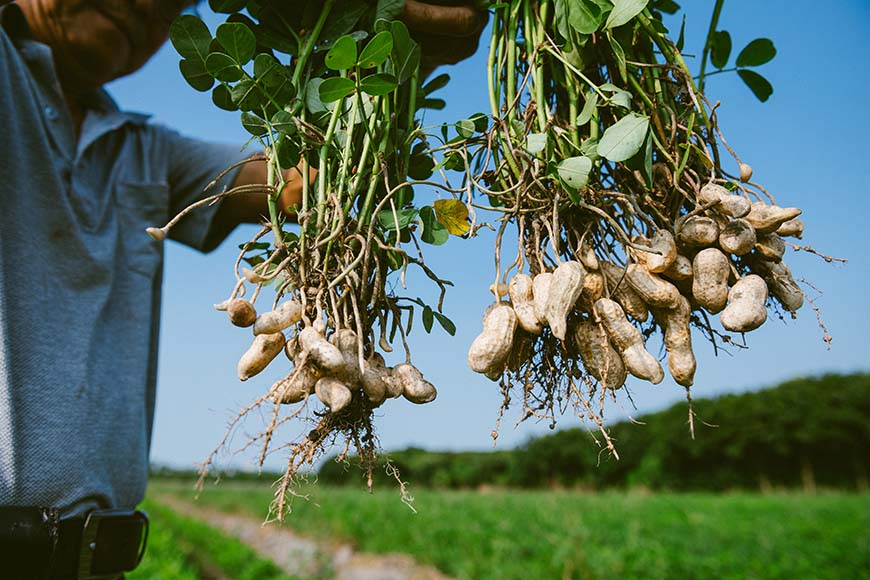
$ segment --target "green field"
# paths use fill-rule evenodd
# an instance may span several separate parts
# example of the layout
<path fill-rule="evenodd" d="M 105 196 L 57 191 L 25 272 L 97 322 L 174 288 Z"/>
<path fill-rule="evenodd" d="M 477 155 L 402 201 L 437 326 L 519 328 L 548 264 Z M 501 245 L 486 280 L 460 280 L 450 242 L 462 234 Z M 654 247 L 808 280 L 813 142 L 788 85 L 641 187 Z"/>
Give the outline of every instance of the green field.
<path fill-rule="evenodd" d="M 226 578 L 234 580 L 290 580 L 271 562 L 259 559 L 250 548 L 200 522 L 179 515 L 149 499 L 140 507 L 148 512 L 151 525 L 146 555 L 138 568 L 126 576 L 127 580 L 200 580 L 204 578 Z"/>
<path fill-rule="evenodd" d="M 841 494 L 779 494 L 775 495 L 649 494 L 495 491 L 485 493 L 424 490 L 416 491 L 415 514 L 402 504 L 396 491 L 384 489 L 370 495 L 353 489 L 318 486 L 310 489 L 312 502 L 297 501 L 287 524 L 305 535 L 352 540 L 360 550 L 374 552 L 404 552 L 453 576 L 469 579 L 550 578 L 722 578 L 842 579 L 870 578 L 870 496 Z M 203 504 L 263 519 L 273 492 L 267 485 L 223 483 L 206 489 L 199 501 Z M 170 493 L 191 498 L 190 486 L 155 482 L 151 488 L 152 494 Z"/>

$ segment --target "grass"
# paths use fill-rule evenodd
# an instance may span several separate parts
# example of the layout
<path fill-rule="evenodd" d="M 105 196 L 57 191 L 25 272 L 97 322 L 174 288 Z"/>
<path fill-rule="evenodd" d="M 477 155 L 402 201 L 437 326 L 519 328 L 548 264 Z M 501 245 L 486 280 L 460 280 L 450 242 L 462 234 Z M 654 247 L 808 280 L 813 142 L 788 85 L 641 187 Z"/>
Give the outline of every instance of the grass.
<path fill-rule="evenodd" d="M 253 550 L 221 532 L 195 520 L 181 516 L 151 499 L 144 501 L 142 507 L 149 515 L 151 526 L 146 554 L 140 566 L 133 572 L 126 575 L 127 580 L 198 580 L 203 577 L 223 577 L 235 580 L 290 580 L 272 563 L 257 557 Z"/>
<path fill-rule="evenodd" d="M 826 494 L 811 496 L 796 494 L 761 495 L 644 494 L 495 491 L 489 493 L 419 490 L 414 504 L 417 515 L 402 504 L 394 490 L 381 490 L 372 495 L 353 489 L 320 487 L 311 488 L 312 502 L 297 501 L 287 524 L 308 536 L 349 539 L 365 552 L 404 552 L 453 576 L 470 579 L 555 578 L 624 578 L 811 579 L 870 578 L 870 495 Z M 225 483 L 205 490 L 199 501 L 224 510 L 264 518 L 273 492 L 267 485 Z M 155 483 L 152 490 L 191 497 L 190 487 Z"/>

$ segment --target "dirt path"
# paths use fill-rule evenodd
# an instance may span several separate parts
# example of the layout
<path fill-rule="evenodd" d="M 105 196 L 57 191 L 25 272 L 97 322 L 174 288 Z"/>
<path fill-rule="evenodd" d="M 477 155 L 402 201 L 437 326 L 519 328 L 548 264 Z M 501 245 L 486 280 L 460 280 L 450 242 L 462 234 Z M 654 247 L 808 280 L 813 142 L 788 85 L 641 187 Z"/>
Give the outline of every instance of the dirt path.
<path fill-rule="evenodd" d="M 261 557 L 271 560 L 288 575 L 306 578 L 332 578 L 336 580 L 452 580 L 433 568 L 418 564 L 409 556 L 401 554 L 373 554 L 356 552 L 350 544 L 319 541 L 298 535 L 288 528 L 275 525 L 263 526 L 261 521 L 243 515 L 224 513 L 217 510 L 195 505 L 187 501 L 168 495 L 161 495 L 155 498 L 158 502 L 185 516 L 199 520 L 236 538 L 256 551 Z"/>

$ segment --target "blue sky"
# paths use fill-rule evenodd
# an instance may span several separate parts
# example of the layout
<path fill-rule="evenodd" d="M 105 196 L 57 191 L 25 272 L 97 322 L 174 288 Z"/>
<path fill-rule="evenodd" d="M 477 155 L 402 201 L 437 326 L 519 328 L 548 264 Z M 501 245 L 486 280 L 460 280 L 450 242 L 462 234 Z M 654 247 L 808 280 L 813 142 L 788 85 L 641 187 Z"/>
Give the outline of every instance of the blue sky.
<path fill-rule="evenodd" d="M 699 367 L 693 392 L 695 397 L 760 388 L 794 376 L 869 369 L 867 288 L 870 283 L 866 222 L 870 209 L 868 182 L 870 115 L 861 108 L 870 89 L 870 33 L 870 5 L 864 0 L 843 0 L 822 5 L 808 0 L 728 0 L 719 27 L 731 32 L 736 52 L 756 36 L 772 37 L 779 55 L 759 70 L 773 83 L 776 92 L 766 104 L 759 103 L 733 74 L 714 76 L 708 82 L 708 97 L 723 102 L 718 114 L 727 139 L 782 205 L 802 207 L 807 228 L 804 242 L 828 254 L 849 258 L 848 265 L 829 265 L 810 255 L 789 253 L 786 258 L 796 275 L 811 281 L 825 293 L 816 301 L 835 341 L 827 351 L 813 311 L 806 306 L 795 321 L 771 318 L 763 328 L 748 335 L 750 349 L 714 356 L 710 345 L 695 335 Z M 238 357 L 249 346 L 250 333 L 233 327 L 210 306 L 224 299 L 231 289 L 236 246 L 251 236 L 253 226 L 239 228 L 218 250 L 206 256 L 170 242 L 166 254 L 157 414 L 151 460 L 185 468 L 204 458 L 221 437 L 228 419 L 287 371 L 281 358 L 259 378 L 239 383 L 235 370 Z M 492 298 L 487 289 L 493 277 L 492 236 L 485 234 L 471 241 L 452 238 L 446 245 L 428 250 L 427 261 L 437 273 L 457 283 L 445 301 L 446 312 L 460 327 L 454 339 L 436 329 L 431 336 L 417 331 L 412 336 L 413 361 L 440 390 L 436 402 L 418 407 L 401 399 L 386 402 L 377 421 L 381 444 L 389 450 L 413 445 L 436 449 L 486 449 L 492 446 L 490 435 L 501 399 L 494 384 L 470 371 L 465 361 L 467 348 L 480 329 L 480 316 Z M 242 144 L 248 139 L 235 114 L 216 110 L 207 94 L 196 93 L 180 78 L 175 51 L 168 45 L 141 71 L 108 87 L 123 108 L 152 114 L 154 120 L 201 139 Z M 454 121 L 487 108 L 483 71 L 485 55 L 480 50 L 475 57 L 449 70 L 454 80 L 441 94 L 449 108 L 426 119 L 427 124 Z M 668 378 L 657 387 L 631 379 L 628 385 L 637 410 L 622 396 L 623 409 L 611 408 L 611 419 L 661 408 L 684 398 L 684 390 Z M 689 3 L 686 54 L 701 46 L 713 1 Z M 548 425 L 527 423 L 514 430 L 515 413 L 503 422 L 498 446 L 507 448 L 548 430 Z M 223 457 L 223 465 L 251 466 L 249 456 Z M 425 280 L 409 278 L 410 288 L 425 288 L 419 295 L 431 295 Z M 568 415 L 558 422 L 561 428 L 579 425 Z M 203 12 L 213 31 L 220 19 Z M 268 466 L 281 468 L 280 454 Z"/>

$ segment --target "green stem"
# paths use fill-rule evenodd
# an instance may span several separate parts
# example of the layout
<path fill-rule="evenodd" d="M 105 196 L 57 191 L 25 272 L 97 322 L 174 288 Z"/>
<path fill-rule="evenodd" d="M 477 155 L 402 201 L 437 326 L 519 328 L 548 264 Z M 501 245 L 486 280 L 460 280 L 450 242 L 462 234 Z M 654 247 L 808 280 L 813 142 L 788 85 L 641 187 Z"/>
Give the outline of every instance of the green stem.
<path fill-rule="evenodd" d="M 713 36 L 716 31 L 721 12 L 724 4 L 724 0 L 716 0 L 711 18 L 710 25 L 706 39 L 704 48 L 702 53 L 700 73 L 698 79 L 698 89 L 703 92 L 706 73 L 706 67 L 712 48 L 713 40 Z"/>
<path fill-rule="evenodd" d="M 343 98 L 336 102 L 330 120 L 324 140 L 324 144 L 321 148 L 319 157 L 320 165 L 318 176 L 317 207 L 317 227 L 318 231 L 322 228 L 325 213 L 329 149 L 331 146 L 338 120 L 344 107 L 345 99 Z"/>
<path fill-rule="evenodd" d="M 309 33 L 297 57 L 292 78 L 292 83 L 295 88 L 300 89 L 299 84 L 300 76 L 305 68 L 306 63 L 312 52 L 319 36 L 327 20 L 336 0 L 324 0 L 321 12 L 316 22 L 314 27 Z"/>

